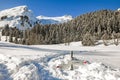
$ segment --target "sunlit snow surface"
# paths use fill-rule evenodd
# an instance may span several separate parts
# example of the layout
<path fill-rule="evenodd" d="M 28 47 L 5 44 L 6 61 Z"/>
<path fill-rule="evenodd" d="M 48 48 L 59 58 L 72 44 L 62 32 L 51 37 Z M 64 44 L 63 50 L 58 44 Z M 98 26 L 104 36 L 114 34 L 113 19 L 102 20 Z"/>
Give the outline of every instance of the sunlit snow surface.
<path fill-rule="evenodd" d="M 4 42 L 4 38 L 3 36 L 2 39 L 3 41 L 0 41 L 0 80 L 120 80 L 120 53 L 120 46 L 111 45 L 107 46 L 105 46 L 102 44 L 99 45 L 94 47 L 85 47 L 81 46 L 81 42 L 72 42 L 69 46 L 63 45 L 65 44 L 53 45 L 31 45 L 31 46 L 15 44 L 6 42 Z M 72 62 L 70 56 L 70 55 L 70 51 L 73 51 L 74 53 L 74 58 Z M 72 63 L 73 65 L 73 70 L 70 70 L 71 66 Z M 86 63 L 83 62 L 86 61 Z"/>

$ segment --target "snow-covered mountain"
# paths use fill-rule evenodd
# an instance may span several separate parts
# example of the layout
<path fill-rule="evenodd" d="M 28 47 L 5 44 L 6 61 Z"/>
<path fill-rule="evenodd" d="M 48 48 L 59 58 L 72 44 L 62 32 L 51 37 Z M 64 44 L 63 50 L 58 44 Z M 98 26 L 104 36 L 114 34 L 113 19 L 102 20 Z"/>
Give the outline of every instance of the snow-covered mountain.
<path fill-rule="evenodd" d="M 19 29 L 24 29 L 33 27 L 35 24 L 40 22 L 40 24 L 50 24 L 61 23 L 66 22 L 72 19 L 72 16 L 66 15 L 67 16 L 57 17 L 49 17 L 39 16 L 36 18 L 33 14 L 31 10 L 29 10 L 27 6 L 19 6 L 17 7 L 16 7 L 0 11 L 0 27 L 5 27 L 7 25 L 10 27 L 15 27 Z"/>
<path fill-rule="evenodd" d="M 68 15 L 63 15 L 65 16 L 55 17 L 50 17 L 42 16 L 38 16 L 37 19 L 39 19 L 41 24 L 53 24 L 66 22 L 72 20 L 72 16 Z"/>
<path fill-rule="evenodd" d="M 33 26 L 35 25 L 33 24 L 35 24 L 37 20 L 36 17 L 35 18 L 31 10 L 29 10 L 27 6 L 19 6 L 17 7 L 13 7 L 15 8 L 8 9 L 1 11 L 0 12 L 0 27 L 5 27 L 3 26 L 9 25 L 9 27 L 17 27 L 18 29 L 22 29 L 29 28 Z"/>
<path fill-rule="evenodd" d="M 119 11 L 120 11 L 120 8 L 116 9 Z"/>

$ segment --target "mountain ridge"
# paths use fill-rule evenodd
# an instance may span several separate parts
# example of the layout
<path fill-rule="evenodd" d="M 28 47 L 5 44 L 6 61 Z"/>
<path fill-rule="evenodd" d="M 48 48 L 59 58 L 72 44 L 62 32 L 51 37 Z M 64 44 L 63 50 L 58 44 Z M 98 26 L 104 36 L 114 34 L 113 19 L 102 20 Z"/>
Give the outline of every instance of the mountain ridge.
<path fill-rule="evenodd" d="M 62 23 L 69 21 L 73 19 L 71 15 L 63 15 L 65 16 L 53 17 L 41 16 L 39 16 L 36 18 L 40 20 L 42 24 L 49 24 Z"/>
<path fill-rule="evenodd" d="M 13 8 L 7 9 L 0 11 L 0 27 L 5 27 L 3 26 L 9 25 L 9 27 L 15 27 L 19 29 L 23 29 L 22 27 L 24 27 L 24 30 L 26 28 L 28 28 L 33 27 L 35 23 L 37 20 L 34 16 L 31 10 L 29 10 L 27 6 L 18 6 Z"/>
<path fill-rule="evenodd" d="M 31 28 L 37 24 L 39 23 L 40 24 L 54 24 L 58 23 L 56 24 L 66 22 L 72 19 L 72 16 L 68 15 L 70 16 L 55 17 L 50 18 L 52 17 L 43 17 L 45 18 L 41 17 L 41 19 L 39 15 L 39 17 L 35 17 L 32 11 L 25 5 L 21 6 L 19 6 L 8 9 L 7 9 L 0 11 L 0 27 L 5 27 L 7 25 L 10 27 L 15 27 L 21 30 L 29 28 Z"/>

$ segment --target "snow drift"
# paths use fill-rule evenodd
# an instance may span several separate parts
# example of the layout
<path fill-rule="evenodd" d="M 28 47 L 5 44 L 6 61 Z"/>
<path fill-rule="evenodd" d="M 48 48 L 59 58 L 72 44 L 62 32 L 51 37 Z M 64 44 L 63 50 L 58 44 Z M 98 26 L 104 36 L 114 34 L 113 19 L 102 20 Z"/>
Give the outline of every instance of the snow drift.
<path fill-rule="evenodd" d="M 39 58 L 33 59 L 32 57 L 34 56 L 29 56 L 27 60 L 26 57 L 27 56 L 6 56 L 1 54 L 0 57 L 4 58 L 2 59 L 0 59 L 0 80 L 62 80 L 60 79 L 65 80 L 120 80 L 120 70 L 118 69 L 112 69 L 111 67 L 107 66 L 102 63 L 98 63 L 94 62 L 92 63 L 86 62 L 88 63 L 81 63 L 84 61 L 81 59 L 77 59 L 75 60 L 80 62 L 78 64 L 74 64 L 74 69 L 72 70 L 70 70 L 70 67 L 69 62 L 71 61 L 70 56 L 71 55 L 62 55 L 58 57 L 52 58 L 48 61 L 45 60 L 51 57 L 47 56 L 49 57 Z M 64 69 L 63 67 L 64 65 Z"/>
<path fill-rule="evenodd" d="M 58 79 L 69 80 L 119 80 L 120 78 L 120 71 L 119 69 L 115 70 L 117 69 L 112 69 L 111 67 L 107 66 L 102 63 L 95 63 L 97 62 L 89 63 L 87 60 L 87 63 L 81 63 L 84 62 L 83 60 L 79 59 L 75 60 L 80 62 L 77 63 L 79 64 L 75 64 L 75 62 L 72 63 L 74 64 L 73 67 L 75 69 L 71 70 L 70 69 L 71 66 L 68 64 L 70 64 L 69 62 L 71 61 L 69 57 L 69 55 L 65 55 L 67 56 L 61 56 L 57 58 L 53 59 L 48 63 L 50 68 L 49 69 L 53 76 L 60 78 Z M 58 66 L 60 67 L 57 67 Z"/>

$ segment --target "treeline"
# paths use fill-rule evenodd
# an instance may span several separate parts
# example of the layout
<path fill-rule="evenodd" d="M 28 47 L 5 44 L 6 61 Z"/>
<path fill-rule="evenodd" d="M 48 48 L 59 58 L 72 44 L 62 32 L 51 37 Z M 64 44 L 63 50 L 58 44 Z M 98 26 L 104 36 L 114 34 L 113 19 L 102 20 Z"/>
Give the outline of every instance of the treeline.
<path fill-rule="evenodd" d="M 82 44 L 87 46 L 94 45 L 97 40 L 103 40 L 105 45 L 107 45 L 107 41 L 105 40 L 114 39 L 116 45 L 118 45 L 118 40 L 120 36 L 120 11 L 105 10 L 101 10 L 99 11 L 92 12 L 90 13 L 84 14 L 73 19 L 73 20 L 66 23 L 58 24 L 40 25 L 41 24 L 34 25 L 36 26 L 31 29 L 28 29 L 24 31 L 20 31 L 16 29 L 11 29 L 7 30 L 5 29 L 6 27 L 2 30 L 3 35 L 7 35 L 6 31 L 7 32 L 9 31 L 11 37 L 15 37 L 14 41 L 13 42 L 17 43 L 30 45 L 37 44 L 55 44 L 64 43 L 68 43 L 68 44 L 73 41 L 82 41 Z"/>

